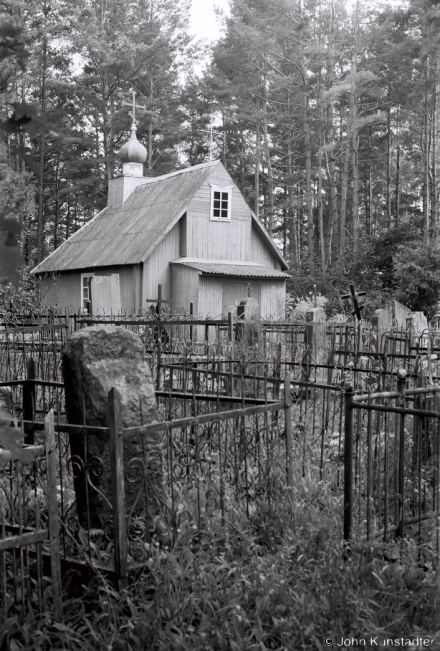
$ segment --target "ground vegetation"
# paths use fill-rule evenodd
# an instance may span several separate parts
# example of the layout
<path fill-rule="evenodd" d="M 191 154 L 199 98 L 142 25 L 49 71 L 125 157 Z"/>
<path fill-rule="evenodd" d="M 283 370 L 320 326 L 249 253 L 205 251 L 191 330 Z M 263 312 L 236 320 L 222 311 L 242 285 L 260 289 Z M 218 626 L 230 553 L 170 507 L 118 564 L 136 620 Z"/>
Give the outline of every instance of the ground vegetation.
<path fill-rule="evenodd" d="M 43 619 L 25 621 L 24 626 L 9 620 L 0 641 L 14 651 L 53 648 L 70 650 L 134 650 L 182 651 L 186 649 L 228 651 L 326 649 L 325 638 L 332 637 L 334 646 L 343 639 L 413 639 L 418 636 L 433 639 L 433 649 L 438 642 L 438 617 L 439 599 L 436 575 L 431 566 L 420 563 L 410 540 L 399 550 L 391 544 L 382 548 L 359 544 L 348 560 L 344 560 L 340 537 L 341 500 L 333 491 L 331 482 L 316 483 L 305 477 L 297 479 L 290 498 L 262 511 L 247 525 L 237 516 L 228 530 L 207 532 L 190 546 L 177 543 L 172 550 L 157 546 L 152 550 L 148 568 L 119 590 L 96 571 L 88 586 L 81 586 L 80 596 L 74 596 L 79 582 L 73 573 L 70 578 L 71 597 L 66 601 L 64 622 L 54 621 L 49 607 Z"/>

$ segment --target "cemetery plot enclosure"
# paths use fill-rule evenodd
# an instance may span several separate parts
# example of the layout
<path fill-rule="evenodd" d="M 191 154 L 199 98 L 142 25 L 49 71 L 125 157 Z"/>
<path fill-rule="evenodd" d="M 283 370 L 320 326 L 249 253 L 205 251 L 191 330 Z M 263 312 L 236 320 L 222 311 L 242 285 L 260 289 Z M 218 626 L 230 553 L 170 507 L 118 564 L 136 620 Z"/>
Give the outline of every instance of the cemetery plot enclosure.
<path fill-rule="evenodd" d="M 398 391 L 355 395 L 351 387 L 347 388 L 345 397 L 344 506 L 344 536 L 346 540 L 363 538 L 369 540 L 381 538 L 385 541 L 406 536 L 416 539 L 425 560 L 438 562 L 440 549 L 439 508 L 440 490 L 440 458 L 439 451 L 440 429 L 439 386 L 431 386 L 414 389 L 406 389 L 406 371 L 398 371 Z"/>
<path fill-rule="evenodd" d="M 202 540 L 207 531 L 219 533 L 227 524 L 231 512 L 240 513 L 244 521 L 249 520 L 262 505 L 270 506 L 282 498 L 285 488 L 293 482 L 291 407 L 290 399 L 245 407 L 229 402 L 226 411 L 208 411 L 188 394 L 187 400 L 170 395 L 160 398 L 167 414 L 172 413 L 174 419 L 123 429 L 117 392 L 111 390 L 109 397 L 109 428 L 92 427 L 85 424 L 80 426 L 57 422 L 51 426 L 55 443 L 53 450 L 56 470 L 52 496 L 56 500 L 60 529 L 59 551 L 62 559 L 74 566 L 91 564 L 119 579 L 148 560 L 152 545 L 170 545 L 182 541 Z M 30 486 L 20 485 L 24 498 L 23 511 L 30 512 L 38 494 L 39 520 L 47 519 L 47 505 L 38 488 L 45 480 L 45 466 L 35 465 L 33 471 L 35 477 Z M 48 432 L 47 422 L 25 422 L 33 431 L 39 450 L 43 450 Z M 104 441 L 102 456 L 88 453 L 91 437 L 99 437 Z M 12 485 L 6 481 L 2 486 L 7 500 L 13 502 Z M 182 417 L 189 400 L 196 415 Z M 25 525 L 35 531 L 35 522 L 28 520 Z M 109 472 L 111 477 L 110 490 L 105 477 Z M 5 478 L 9 470 L 2 466 Z M 158 445 L 150 446 L 153 438 Z"/>
<path fill-rule="evenodd" d="M 49 607 L 58 617 L 62 614 L 61 579 L 55 450 L 53 419 L 50 415 L 47 419 L 43 445 L 22 446 L 20 441 L 14 438 L 20 430 L 0 431 L 0 623 L 12 618 L 22 621 L 32 613 L 36 618 L 46 616 L 45 608 Z"/>
<path fill-rule="evenodd" d="M 313 340 L 307 325 L 273 324 L 255 345 L 242 346 L 239 324 L 205 324 L 216 336 L 204 336 L 201 348 L 196 349 L 189 333 L 193 323 L 165 323 L 156 319 L 138 326 L 154 347 L 145 353 L 153 368 L 159 421 L 142 423 L 142 399 L 135 427 L 123 427 L 117 393 L 112 389 L 109 398 L 108 427 L 91 427 L 84 407 L 81 425 L 66 424 L 62 382 L 36 379 L 43 366 L 24 357 L 28 341 L 20 331 L 23 346 L 15 349 L 26 377 L 2 382 L 12 388 L 9 406 L 14 416 L 20 416 L 26 441 L 47 449 L 48 424 L 38 419 L 49 408 L 56 408 L 53 428 L 55 467 L 55 501 L 59 520 L 60 558 L 71 567 L 93 567 L 118 581 L 145 566 L 154 550 L 182 545 L 192 547 L 223 539 L 232 526 L 252 527 L 261 511 L 277 517 L 277 508 L 289 499 L 290 490 L 301 477 L 327 481 L 340 505 L 340 529 L 347 541 L 415 536 L 431 560 L 438 560 L 439 539 L 435 524 L 439 516 L 438 407 L 438 387 L 425 387 L 426 377 L 435 378 L 435 334 L 415 339 L 408 334 L 388 333 L 379 338 L 374 330 L 356 331 L 345 326 L 326 331 L 325 342 L 331 346 L 321 364 L 312 358 Z M 23 485 L 23 509 L 29 509 L 46 485 L 44 465 L 35 464 L 31 485 Z M 409 373 L 396 392 L 395 367 L 407 362 Z M 39 498 L 40 522 L 47 522 L 49 505 Z M 24 533 L 40 533 L 29 515 Z M 45 541 L 39 540 L 43 566 L 49 556 Z M 61 341 L 48 352 L 58 364 Z M 180 340 L 176 333 L 181 324 L 186 334 Z M 7 482 L 1 485 L 4 492 L 13 488 Z M 66 333 L 60 327 L 50 333 Z M 347 380 L 354 388 L 346 391 Z"/>

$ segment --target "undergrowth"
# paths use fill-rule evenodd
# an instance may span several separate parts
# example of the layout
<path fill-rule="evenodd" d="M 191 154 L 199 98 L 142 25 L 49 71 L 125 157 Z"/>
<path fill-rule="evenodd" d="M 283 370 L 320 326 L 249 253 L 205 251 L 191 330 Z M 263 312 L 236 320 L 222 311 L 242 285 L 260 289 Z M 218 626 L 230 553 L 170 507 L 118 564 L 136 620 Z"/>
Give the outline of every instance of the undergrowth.
<path fill-rule="evenodd" d="M 413 546 L 407 543 L 376 547 L 367 544 L 355 547 L 347 561 L 343 559 L 341 540 L 341 502 L 329 483 L 314 484 L 311 480 L 301 479 L 286 502 L 261 509 L 246 526 L 238 519 L 221 532 L 211 531 L 189 546 L 178 543 L 171 549 L 155 546 L 145 569 L 118 591 L 99 574 L 81 590 L 80 595 L 65 599 L 64 620 L 57 622 L 51 617 L 49 608 L 41 619 L 29 617 L 22 625 L 10 618 L 0 630 L 0 647 L 2 651 L 61 649 L 76 651 L 246 651 L 327 649 L 324 638 L 333 636 L 333 649 L 344 639 L 395 638 L 421 636 L 436 638 L 429 648 L 440 649 L 440 593 L 435 572 L 429 564 L 421 564 L 412 552 Z"/>

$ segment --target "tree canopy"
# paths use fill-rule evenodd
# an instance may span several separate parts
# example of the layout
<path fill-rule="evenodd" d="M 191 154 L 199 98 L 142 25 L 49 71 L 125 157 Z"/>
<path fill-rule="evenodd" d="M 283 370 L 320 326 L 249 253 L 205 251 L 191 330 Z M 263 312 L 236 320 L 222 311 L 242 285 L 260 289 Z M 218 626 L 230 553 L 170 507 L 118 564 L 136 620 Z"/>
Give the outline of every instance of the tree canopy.
<path fill-rule="evenodd" d="M 345 290 L 349 278 L 379 297 L 403 287 L 414 288 L 401 294 L 410 304 L 429 311 L 439 298 L 435 278 L 438 232 L 437 109 L 440 8 L 435 0 L 410 0 L 401 5 L 339 0 L 231 0 L 222 38 L 207 51 L 206 45 L 194 42 L 188 31 L 190 0 L 81 0 L 73 5 L 65 0 L 4 0 L 1 10 L 0 55 L 0 94 L 3 112 L 0 178 L 8 218 L 16 218 L 21 226 L 20 244 L 26 264 L 34 264 L 59 245 L 105 205 L 108 180 L 119 170 L 115 153 L 128 135 L 129 119 L 124 103 L 133 87 L 145 109 L 139 115 L 138 135 L 148 149 L 145 174 L 156 175 L 208 160 L 209 150 L 225 164 L 249 203 L 279 245 L 292 270 L 292 291 L 301 294 L 317 284 L 336 301 L 337 290 Z M 194 73 L 194 64 L 205 55 L 209 63 L 201 76 Z M 212 130 L 211 148 L 207 133 Z"/>

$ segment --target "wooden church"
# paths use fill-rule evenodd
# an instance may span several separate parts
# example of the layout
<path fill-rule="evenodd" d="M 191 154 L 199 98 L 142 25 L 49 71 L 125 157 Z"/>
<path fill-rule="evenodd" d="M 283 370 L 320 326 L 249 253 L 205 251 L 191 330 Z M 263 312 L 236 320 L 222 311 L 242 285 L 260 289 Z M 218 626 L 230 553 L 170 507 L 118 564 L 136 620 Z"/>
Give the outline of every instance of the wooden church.
<path fill-rule="evenodd" d="M 162 298 L 170 301 L 172 313 L 182 310 L 188 312 L 192 302 L 194 316 L 217 318 L 231 310 L 245 297 L 250 296 L 258 300 L 262 318 L 284 319 L 287 263 L 263 226 L 250 209 L 228 172 L 220 161 L 209 162 L 155 178 L 143 177 L 143 164 L 148 153 L 136 137 L 136 127 L 133 121 L 130 139 L 118 152 L 123 164 L 122 175 L 109 181 L 107 207 L 76 232 L 31 272 L 39 277 L 40 292 L 43 304 L 90 314 L 117 314 L 123 309 L 134 311 L 147 310 L 157 298 L 158 286 L 162 286 Z"/>

